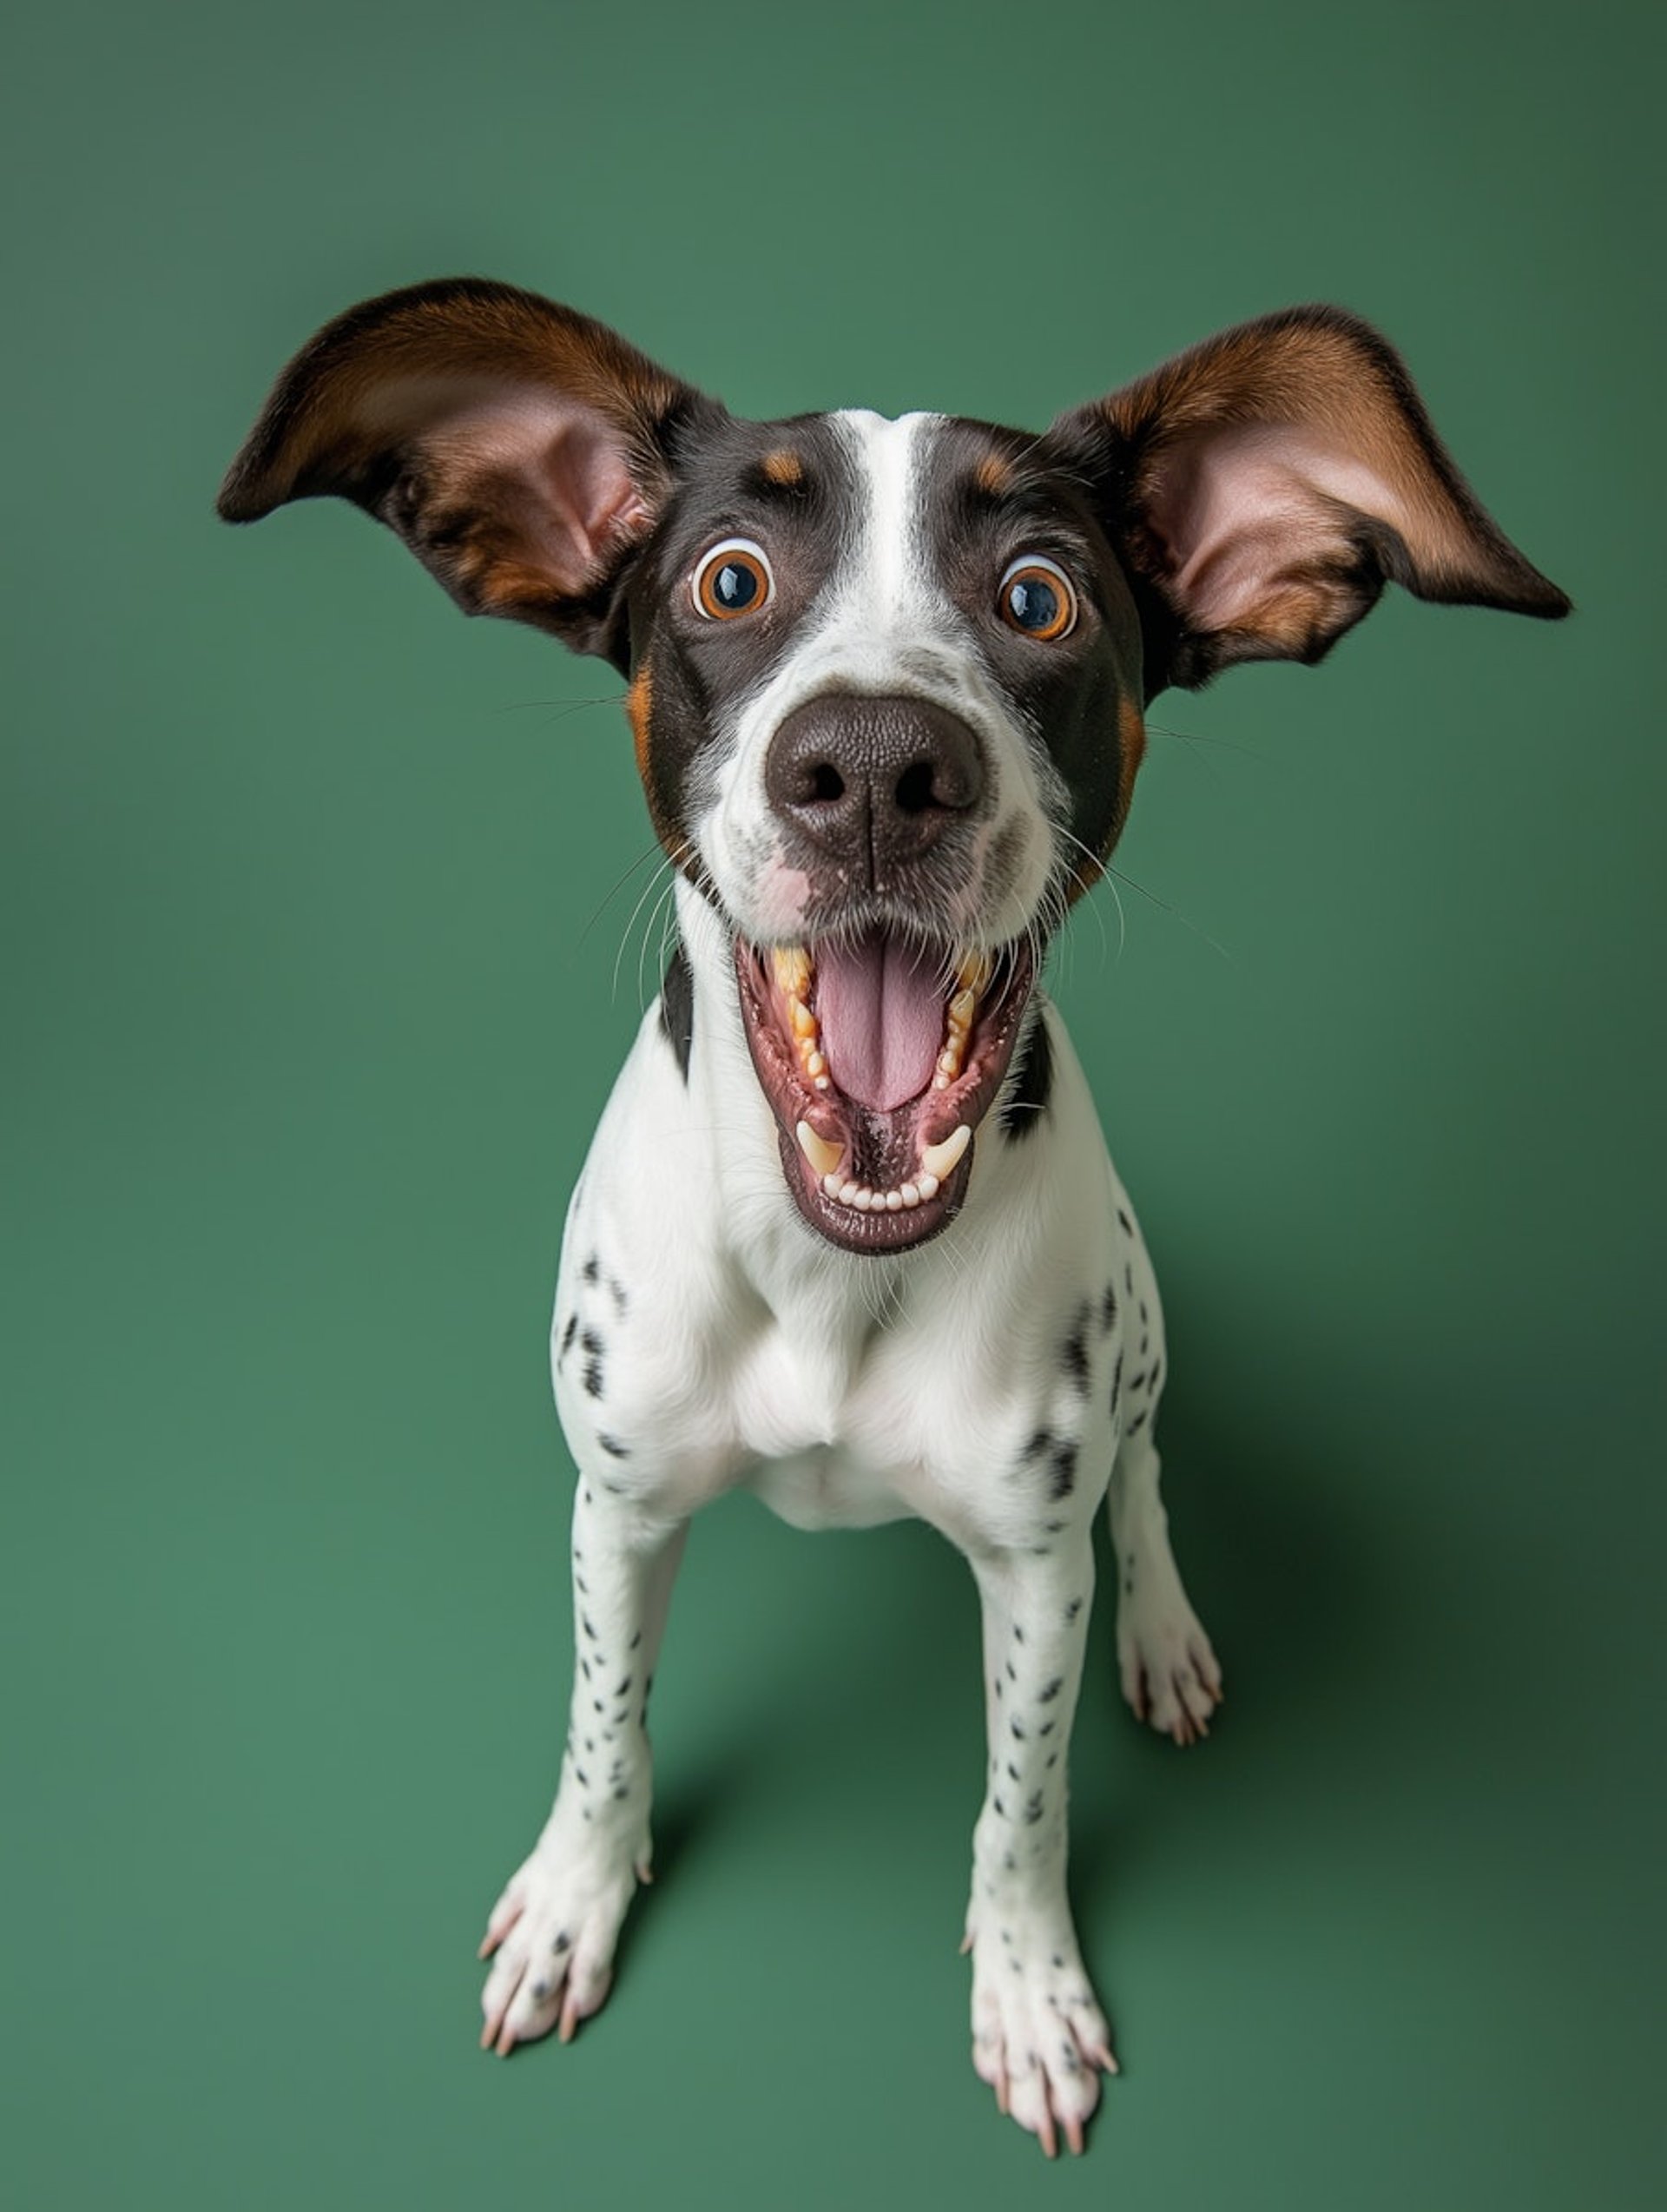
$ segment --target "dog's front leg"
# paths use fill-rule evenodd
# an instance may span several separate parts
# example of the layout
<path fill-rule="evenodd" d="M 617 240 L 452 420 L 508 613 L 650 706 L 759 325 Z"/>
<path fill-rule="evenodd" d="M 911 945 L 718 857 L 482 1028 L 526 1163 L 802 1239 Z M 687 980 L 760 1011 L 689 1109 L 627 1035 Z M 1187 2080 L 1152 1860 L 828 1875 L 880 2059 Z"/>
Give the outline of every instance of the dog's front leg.
<path fill-rule="evenodd" d="M 490 1918 L 481 1956 L 497 1955 L 484 1991 L 482 2044 L 503 2054 L 557 2027 L 564 2042 L 608 1996 L 617 1933 L 638 1880 L 649 1880 L 651 1770 L 645 1707 L 688 1524 L 649 1517 L 636 1504 L 609 1492 L 602 1479 L 582 1475 L 574 1508 L 572 1565 L 577 1653 L 569 1729 L 555 1804 L 534 1850 L 507 1885 Z"/>
<path fill-rule="evenodd" d="M 1066 1895 L 1068 1745 L 1079 1684 L 1093 1581 L 1092 1552 L 1086 1528 L 1047 1555 L 986 1554 L 973 1561 L 982 1598 L 989 1755 L 986 1795 L 977 1827 L 965 1945 L 973 1959 L 972 2017 L 974 2065 L 1002 2105 L 1054 2156 L 1060 2131 L 1074 2151 L 1082 2149 L 1084 2125 L 1099 2100 L 1101 2068 L 1116 2070 L 1108 2028 L 1082 1964 Z"/>

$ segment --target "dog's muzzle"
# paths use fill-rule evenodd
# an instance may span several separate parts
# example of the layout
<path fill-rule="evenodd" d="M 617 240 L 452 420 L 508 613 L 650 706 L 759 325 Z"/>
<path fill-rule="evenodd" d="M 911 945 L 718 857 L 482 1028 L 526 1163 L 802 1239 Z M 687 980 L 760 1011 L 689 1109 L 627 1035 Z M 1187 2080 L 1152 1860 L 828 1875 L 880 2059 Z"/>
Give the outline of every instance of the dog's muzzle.
<path fill-rule="evenodd" d="M 960 883 L 958 834 L 982 820 L 990 797 L 984 754 L 975 734 L 948 709 L 919 699 L 840 694 L 808 701 L 779 726 L 765 759 L 766 796 L 809 884 L 806 941 L 760 946 L 738 938 L 735 951 L 740 1005 L 754 1069 L 776 1121 L 784 1174 L 804 1219 L 825 1239 L 855 1252 L 897 1252 L 926 1241 L 959 1211 L 971 1173 L 974 1136 L 1007 1073 L 1035 978 L 1029 940 L 992 947 L 958 937 L 945 919 Z"/>

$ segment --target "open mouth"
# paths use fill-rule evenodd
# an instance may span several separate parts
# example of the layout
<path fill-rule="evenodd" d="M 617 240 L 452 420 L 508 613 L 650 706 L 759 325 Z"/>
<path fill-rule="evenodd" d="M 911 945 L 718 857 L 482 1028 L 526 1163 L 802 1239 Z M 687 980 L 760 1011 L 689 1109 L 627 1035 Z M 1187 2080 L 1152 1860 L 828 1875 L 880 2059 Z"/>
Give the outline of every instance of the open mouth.
<path fill-rule="evenodd" d="M 757 1076 L 776 1119 L 784 1175 L 804 1217 L 820 1234 L 848 1250 L 873 1253 L 904 1251 L 938 1233 L 959 1209 L 970 1173 L 976 1131 L 994 1100 L 1011 1061 L 1034 978 L 1033 955 L 1023 941 L 993 952 L 952 948 L 882 929 L 809 945 L 761 949 L 737 938 L 735 957 L 744 1027 Z"/>

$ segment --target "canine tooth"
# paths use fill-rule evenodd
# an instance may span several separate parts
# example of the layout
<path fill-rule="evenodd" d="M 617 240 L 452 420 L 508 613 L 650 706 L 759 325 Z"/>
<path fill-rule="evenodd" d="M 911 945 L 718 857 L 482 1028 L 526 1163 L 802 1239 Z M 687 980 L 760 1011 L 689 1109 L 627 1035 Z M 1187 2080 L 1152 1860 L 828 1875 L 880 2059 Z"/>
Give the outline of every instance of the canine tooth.
<path fill-rule="evenodd" d="M 948 1011 L 949 1020 L 952 1026 L 970 1027 L 977 1004 L 976 994 L 969 988 L 962 988 L 950 1001 Z"/>
<path fill-rule="evenodd" d="M 937 1195 L 939 1186 L 938 1176 L 931 1174 L 923 1174 L 919 1177 L 917 1185 L 919 1200 L 924 1202 L 929 1201 Z"/>
<path fill-rule="evenodd" d="M 921 1155 L 921 1164 L 929 1175 L 941 1182 L 949 1176 L 959 1163 L 971 1142 L 972 1131 L 969 1125 L 961 1124 L 947 1137 L 937 1144 L 927 1147 Z"/>
<path fill-rule="evenodd" d="M 912 1208 L 917 1207 L 920 1201 L 920 1190 L 913 1182 L 904 1183 L 901 1187 L 900 1195 L 904 1206 Z"/>
<path fill-rule="evenodd" d="M 838 1199 L 842 1189 L 841 1179 L 837 1174 L 828 1173 L 823 1179 L 822 1188 L 827 1195 L 834 1199 Z"/>
<path fill-rule="evenodd" d="M 823 1138 L 805 1120 L 800 1120 L 796 1126 L 797 1140 L 806 1158 L 818 1174 L 827 1175 L 837 1166 L 842 1155 L 843 1147 Z"/>
<path fill-rule="evenodd" d="M 962 960 L 957 971 L 957 981 L 963 988 L 977 996 L 983 993 L 993 971 L 993 962 L 987 953 L 969 953 Z"/>
<path fill-rule="evenodd" d="M 811 964 L 808 954 L 802 947 L 778 947 L 773 951 L 772 963 L 776 981 L 785 995 L 790 998 L 802 999 L 810 979 Z"/>

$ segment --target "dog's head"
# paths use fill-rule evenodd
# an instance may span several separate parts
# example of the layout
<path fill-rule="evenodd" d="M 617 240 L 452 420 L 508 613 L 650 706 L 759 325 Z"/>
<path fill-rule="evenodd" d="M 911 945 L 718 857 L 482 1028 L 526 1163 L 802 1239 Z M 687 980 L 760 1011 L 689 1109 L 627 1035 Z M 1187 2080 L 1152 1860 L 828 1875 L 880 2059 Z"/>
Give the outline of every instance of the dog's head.
<path fill-rule="evenodd" d="M 848 413 L 742 422 L 584 316 L 514 288 L 465 279 L 374 300 L 331 323 L 288 366 L 221 492 L 221 514 L 245 522 L 302 496 L 343 495 L 390 524 L 466 610 L 529 622 L 627 673 L 638 762 L 659 839 L 724 920 L 752 1062 L 778 1124 L 787 1184 L 808 1223 L 834 1243 L 866 1253 L 905 1249 L 943 1227 L 964 1195 L 974 1135 L 1007 1078 L 1047 939 L 1117 840 L 1144 746 L 1143 708 L 1167 685 L 1196 686 L 1237 660 L 1321 657 L 1394 580 L 1421 597 L 1558 616 L 1569 603 L 1499 533 L 1441 446 L 1397 356 L 1371 329 L 1334 308 L 1300 308 L 1229 331 L 1038 436 L 959 418 Z"/>

